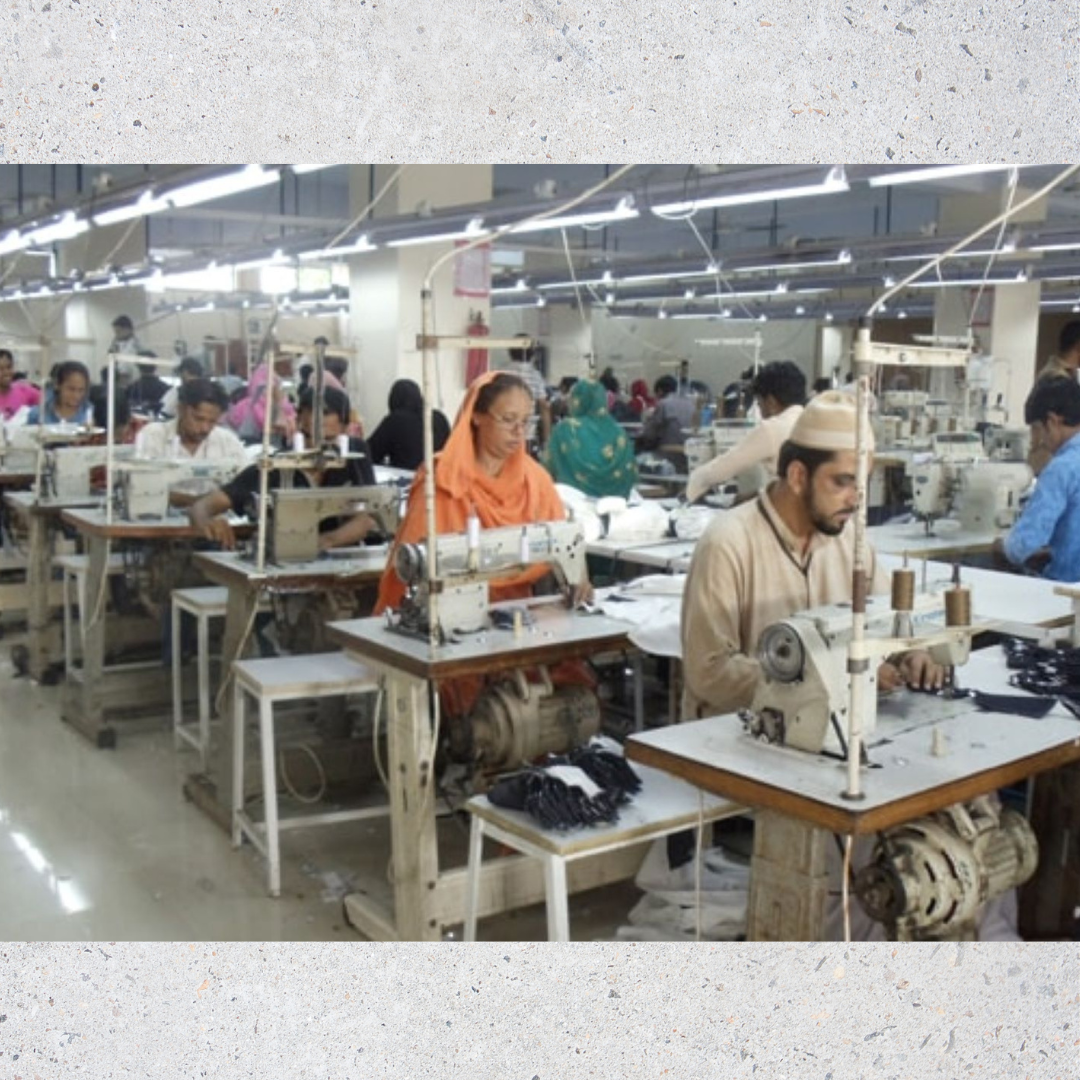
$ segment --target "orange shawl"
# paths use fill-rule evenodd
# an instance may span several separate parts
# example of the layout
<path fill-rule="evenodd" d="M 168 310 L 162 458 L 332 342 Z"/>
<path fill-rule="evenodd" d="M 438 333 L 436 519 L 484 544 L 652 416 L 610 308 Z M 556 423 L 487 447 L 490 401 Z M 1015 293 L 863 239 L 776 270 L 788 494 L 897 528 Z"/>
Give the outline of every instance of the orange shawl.
<path fill-rule="evenodd" d="M 506 461 L 498 478 L 487 475 L 477 462 L 471 421 L 479 391 L 500 373 L 491 371 L 471 384 L 444 449 L 435 457 L 436 525 L 439 534 L 465 532 L 471 506 L 475 508 L 482 527 L 489 528 L 565 519 L 564 507 L 548 472 L 528 455 L 523 446 Z M 422 542 L 426 535 L 424 487 L 424 467 L 418 469 L 410 493 L 406 515 L 400 524 L 380 586 L 375 613 L 398 606 L 405 589 L 393 568 L 395 550 L 399 544 Z M 548 571 L 545 565 L 503 579 L 491 588 L 492 601 L 522 598 L 530 594 L 530 586 Z"/>

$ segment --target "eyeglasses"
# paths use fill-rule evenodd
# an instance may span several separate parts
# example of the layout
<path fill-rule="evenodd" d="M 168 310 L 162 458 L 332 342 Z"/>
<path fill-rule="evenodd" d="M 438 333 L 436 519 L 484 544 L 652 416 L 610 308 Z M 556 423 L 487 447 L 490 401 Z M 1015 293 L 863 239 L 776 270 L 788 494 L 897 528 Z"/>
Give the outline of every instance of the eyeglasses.
<path fill-rule="evenodd" d="M 532 417 L 520 417 L 499 415 L 492 413 L 491 417 L 494 423 L 502 429 L 511 432 L 527 432 L 532 423 Z"/>

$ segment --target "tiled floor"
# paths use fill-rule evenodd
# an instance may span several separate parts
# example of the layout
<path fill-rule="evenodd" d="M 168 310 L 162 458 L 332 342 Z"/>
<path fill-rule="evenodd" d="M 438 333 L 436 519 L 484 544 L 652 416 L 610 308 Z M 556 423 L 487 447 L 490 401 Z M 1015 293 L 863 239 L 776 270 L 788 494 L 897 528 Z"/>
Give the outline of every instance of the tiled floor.
<path fill-rule="evenodd" d="M 286 834 L 283 894 L 277 901 L 266 896 L 263 864 L 249 846 L 233 852 L 227 835 L 183 798 L 181 782 L 196 760 L 193 754 L 174 751 L 171 732 L 165 724 L 122 731 L 116 750 L 98 750 L 59 719 L 59 688 L 40 687 L 13 675 L 9 648 L 21 638 L 8 632 L 0 643 L 0 940 L 134 940 L 355 939 L 358 935 L 343 919 L 341 897 L 360 870 L 383 882 L 388 860 L 387 824 L 379 820 Z M 571 918 L 574 938 L 610 938 L 640 895 L 630 881 L 572 897 Z M 540 905 L 482 922 L 481 934 L 489 940 L 543 939 L 546 934 L 544 910 Z M 466 825 L 454 818 L 440 823 L 449 857 L 464 863 Z"/>

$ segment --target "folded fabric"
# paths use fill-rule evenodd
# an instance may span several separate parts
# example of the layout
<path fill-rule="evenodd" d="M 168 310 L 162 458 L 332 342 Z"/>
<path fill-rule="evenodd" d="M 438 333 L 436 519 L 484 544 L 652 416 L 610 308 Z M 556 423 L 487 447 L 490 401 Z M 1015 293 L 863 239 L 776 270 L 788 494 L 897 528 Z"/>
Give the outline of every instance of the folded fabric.
<path fill-rule="evenodd" d="M 1057 703 L 1056 697 L 1034 696 L 1029 694 L 1019 695 L 988 694 L 972 690 L 971 695 L 980 711 L 1010 714 L 1041 720 Z"/>

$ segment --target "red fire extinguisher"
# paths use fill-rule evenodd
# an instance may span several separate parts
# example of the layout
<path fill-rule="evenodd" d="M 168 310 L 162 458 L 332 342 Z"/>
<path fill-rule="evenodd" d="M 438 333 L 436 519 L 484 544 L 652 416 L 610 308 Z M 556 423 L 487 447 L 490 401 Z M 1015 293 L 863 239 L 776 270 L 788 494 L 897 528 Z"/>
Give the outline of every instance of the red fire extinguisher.
<path fill-rule="evenodd" d="M 489 350 L 485 348 L 470 348 L 467 353 L 465 386 L 470 386 L 476 379 L 487 372 L 489 365 Z M 469 337 L 485 337 L 489 335 L 489 328 L 484 322 L 482 312 L 470 312 L 470 324 L 466 332 Z"/>

